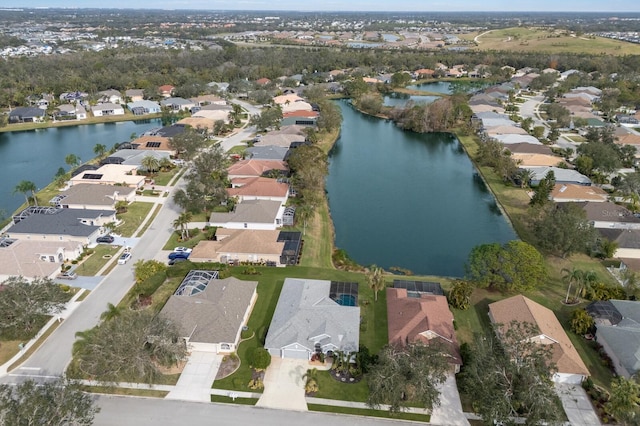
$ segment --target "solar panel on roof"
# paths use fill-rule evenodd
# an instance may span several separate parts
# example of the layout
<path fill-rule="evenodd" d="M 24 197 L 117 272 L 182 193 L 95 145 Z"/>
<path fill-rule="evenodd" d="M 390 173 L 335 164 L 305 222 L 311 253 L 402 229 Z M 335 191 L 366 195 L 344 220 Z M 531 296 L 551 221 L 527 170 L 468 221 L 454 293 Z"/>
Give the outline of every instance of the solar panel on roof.
<path fill-rule="evenodd" d="M 435 282 L 428 282 L 408 280 L 394 280 L 393 285 L 394 288 L 400 288 L 407 289 L 408 295 L 412 295 L 409 293 L 425 293 L 437 295 L 444 295 L 443 289 L 439 283 Z"/>
<path fill-rule="evenodd" d="M 101 174 L 85 173 L 82 177 L 82 179 L 97 180 L 98 180 L 102 179 L 103 175 Z"/>
<path fill-rule="evenodd" d="M 149 148 L 157 148 L 161 146 L 161 142 L 156 142 L 150 141 L 146 143 L 146 147 Z"/>

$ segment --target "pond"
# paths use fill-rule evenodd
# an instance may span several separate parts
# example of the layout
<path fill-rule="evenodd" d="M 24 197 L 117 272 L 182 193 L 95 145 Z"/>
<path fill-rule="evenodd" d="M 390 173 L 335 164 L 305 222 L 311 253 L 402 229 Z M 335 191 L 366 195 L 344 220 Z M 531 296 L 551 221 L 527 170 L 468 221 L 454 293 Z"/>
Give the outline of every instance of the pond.
<path fill-rule="evenodd" d="M 401 130 L 392 122 L 367 116 L 356 111 L 345 101 L 339 101 L 343 119 L 341 135 L 331 153 L 326 187 L 335 231 L 335 244 L 361 265 L 376 264 L 388 270 L 393 267 L 407 269 L 416 274 L 428 274 L 459 277 L 464 275 L 464 265 L 471 249 L 478 244 L 494 242 L 504 243 L 517 237 L 455 136 L 447 133 L 418 134 Z"/>

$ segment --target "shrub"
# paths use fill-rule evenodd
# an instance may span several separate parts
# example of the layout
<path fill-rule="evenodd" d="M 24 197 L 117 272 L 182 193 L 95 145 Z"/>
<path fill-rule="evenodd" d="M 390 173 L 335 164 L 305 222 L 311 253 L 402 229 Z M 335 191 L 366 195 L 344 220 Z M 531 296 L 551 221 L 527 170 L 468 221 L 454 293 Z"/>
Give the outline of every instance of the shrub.
<path fill-rule="evenodd" d="M 263 370 L 267 368 L 270 364 L 271 360 L 271 356 L 267 349 L 258 347 L 259 348 L 254 348 L 249 352 L 248 357 L 249 362 L 251 366 L 255 369 L 259 370 Z"/>
<path fill-rule="evenodd" d="M 167 277 L 166 271 L 159 271 L 144 281 L 140 283 L 135 285 L 137 295 L 150 296 L 163 284 Z"/>
<path fill-rule="evenodd" d="M 251 379 L 248 385 L 249 388 L 253 390 L 259 390 L 264 388 L 264 384 L 262 380 L 263 379 L 257 378 L 252 380 Z"/>

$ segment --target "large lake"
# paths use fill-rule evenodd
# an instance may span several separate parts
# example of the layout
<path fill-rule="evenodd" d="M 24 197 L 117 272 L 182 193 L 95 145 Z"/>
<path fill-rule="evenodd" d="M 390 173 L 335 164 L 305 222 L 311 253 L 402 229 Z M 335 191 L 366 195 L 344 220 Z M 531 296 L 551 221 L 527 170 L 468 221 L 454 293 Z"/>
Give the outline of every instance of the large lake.
<path fill-rule="evenodd" d="M 330 208 L 335 230 L 335 245 L 344 250 L 359 264 L 366 265 L 376 264 L 385 268 L 396 267 L 408 269 L 417 274 L 428 274 L 463 277 L 465 263 L 472 248 L 479 244 L 494 242 L 504 243 L 517 237 L 497 206 L 494 198 L 477 174 L 473 165 L 455 136 L 446 133 L 418 134 L 401 130 L 391 122 L 363 115 L 355 110 L 345 101 L 340 101 L 344 122 L 341 134 L 331 154 L 327 187 Z"/>
<path fill-rule="evenodd" d="M 161 127 L 158 119 L 135 122 L 125 122 L 53 128 L 30 131 L 0 133 L 0 156 L 2 163 L 0 170 L 0 212 L 7 216 L 12 214 L 24 201 L 24 195 L 20 193 L 13 194 L 15 186 L 22 180 L 33 181 L 40 190 L 53 180 L 56 173 L 61 166 L 68 171 L 69 167 L 65 162 L 65 158 L 68 154 L 73 153 L 85 161 L 95 157 L 94 148 L 97 144 L 103 144 L 109 149 L 116 143 L 130 140 L 132 133 L 140 134 L 154 127 Z M 38 200 L 43 204 L 49 200 Z"/>

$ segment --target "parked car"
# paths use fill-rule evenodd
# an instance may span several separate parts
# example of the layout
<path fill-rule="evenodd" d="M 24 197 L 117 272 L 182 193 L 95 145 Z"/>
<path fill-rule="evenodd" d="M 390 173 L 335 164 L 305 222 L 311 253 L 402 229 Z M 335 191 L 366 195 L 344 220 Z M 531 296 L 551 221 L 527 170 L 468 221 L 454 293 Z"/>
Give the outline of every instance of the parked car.
<path fill-rule="evenodd" d="M 96 242 L 99 243 L 113 243 L 115 239 L 114 237 L 108 234 L 107 235 L 101 236 L 96 239 Z"/>
<path fill-rule="evenodd" d="M 176 258 L 169 260 L 168 265 L 171 266 L 181 262 L 184 262 L 188 260 L 187 258 L 183 258 L 179 257 L 180 258 Z"/>
<path fill-rule="evenodd" d="M 77 274 L 75 272 L 71 271 L 68 271 L 58 274 L 57 278 L 59 279 L 74 280 L 77 278 Z"/>
<path fill-rule="evenodd" d="M 117 263 L 120 264 L 126 264 L 127 262 L 131 257 L 131 253 L 127 252 L 124 252 L 119 258 Z"/>
<path fill-rule="evenodd" d="M 192 251 L 192 249 L 191 248 L 183 247 L 177 247 L 173 249 L 173 252 L 180 252 L 191 253 Z"/>
<path fill-rule="evenodd" d="M 190 252 L 173 252 L 169 254 L 168 257 L 170 260 L 179 259 L 188 259 Z"/>

